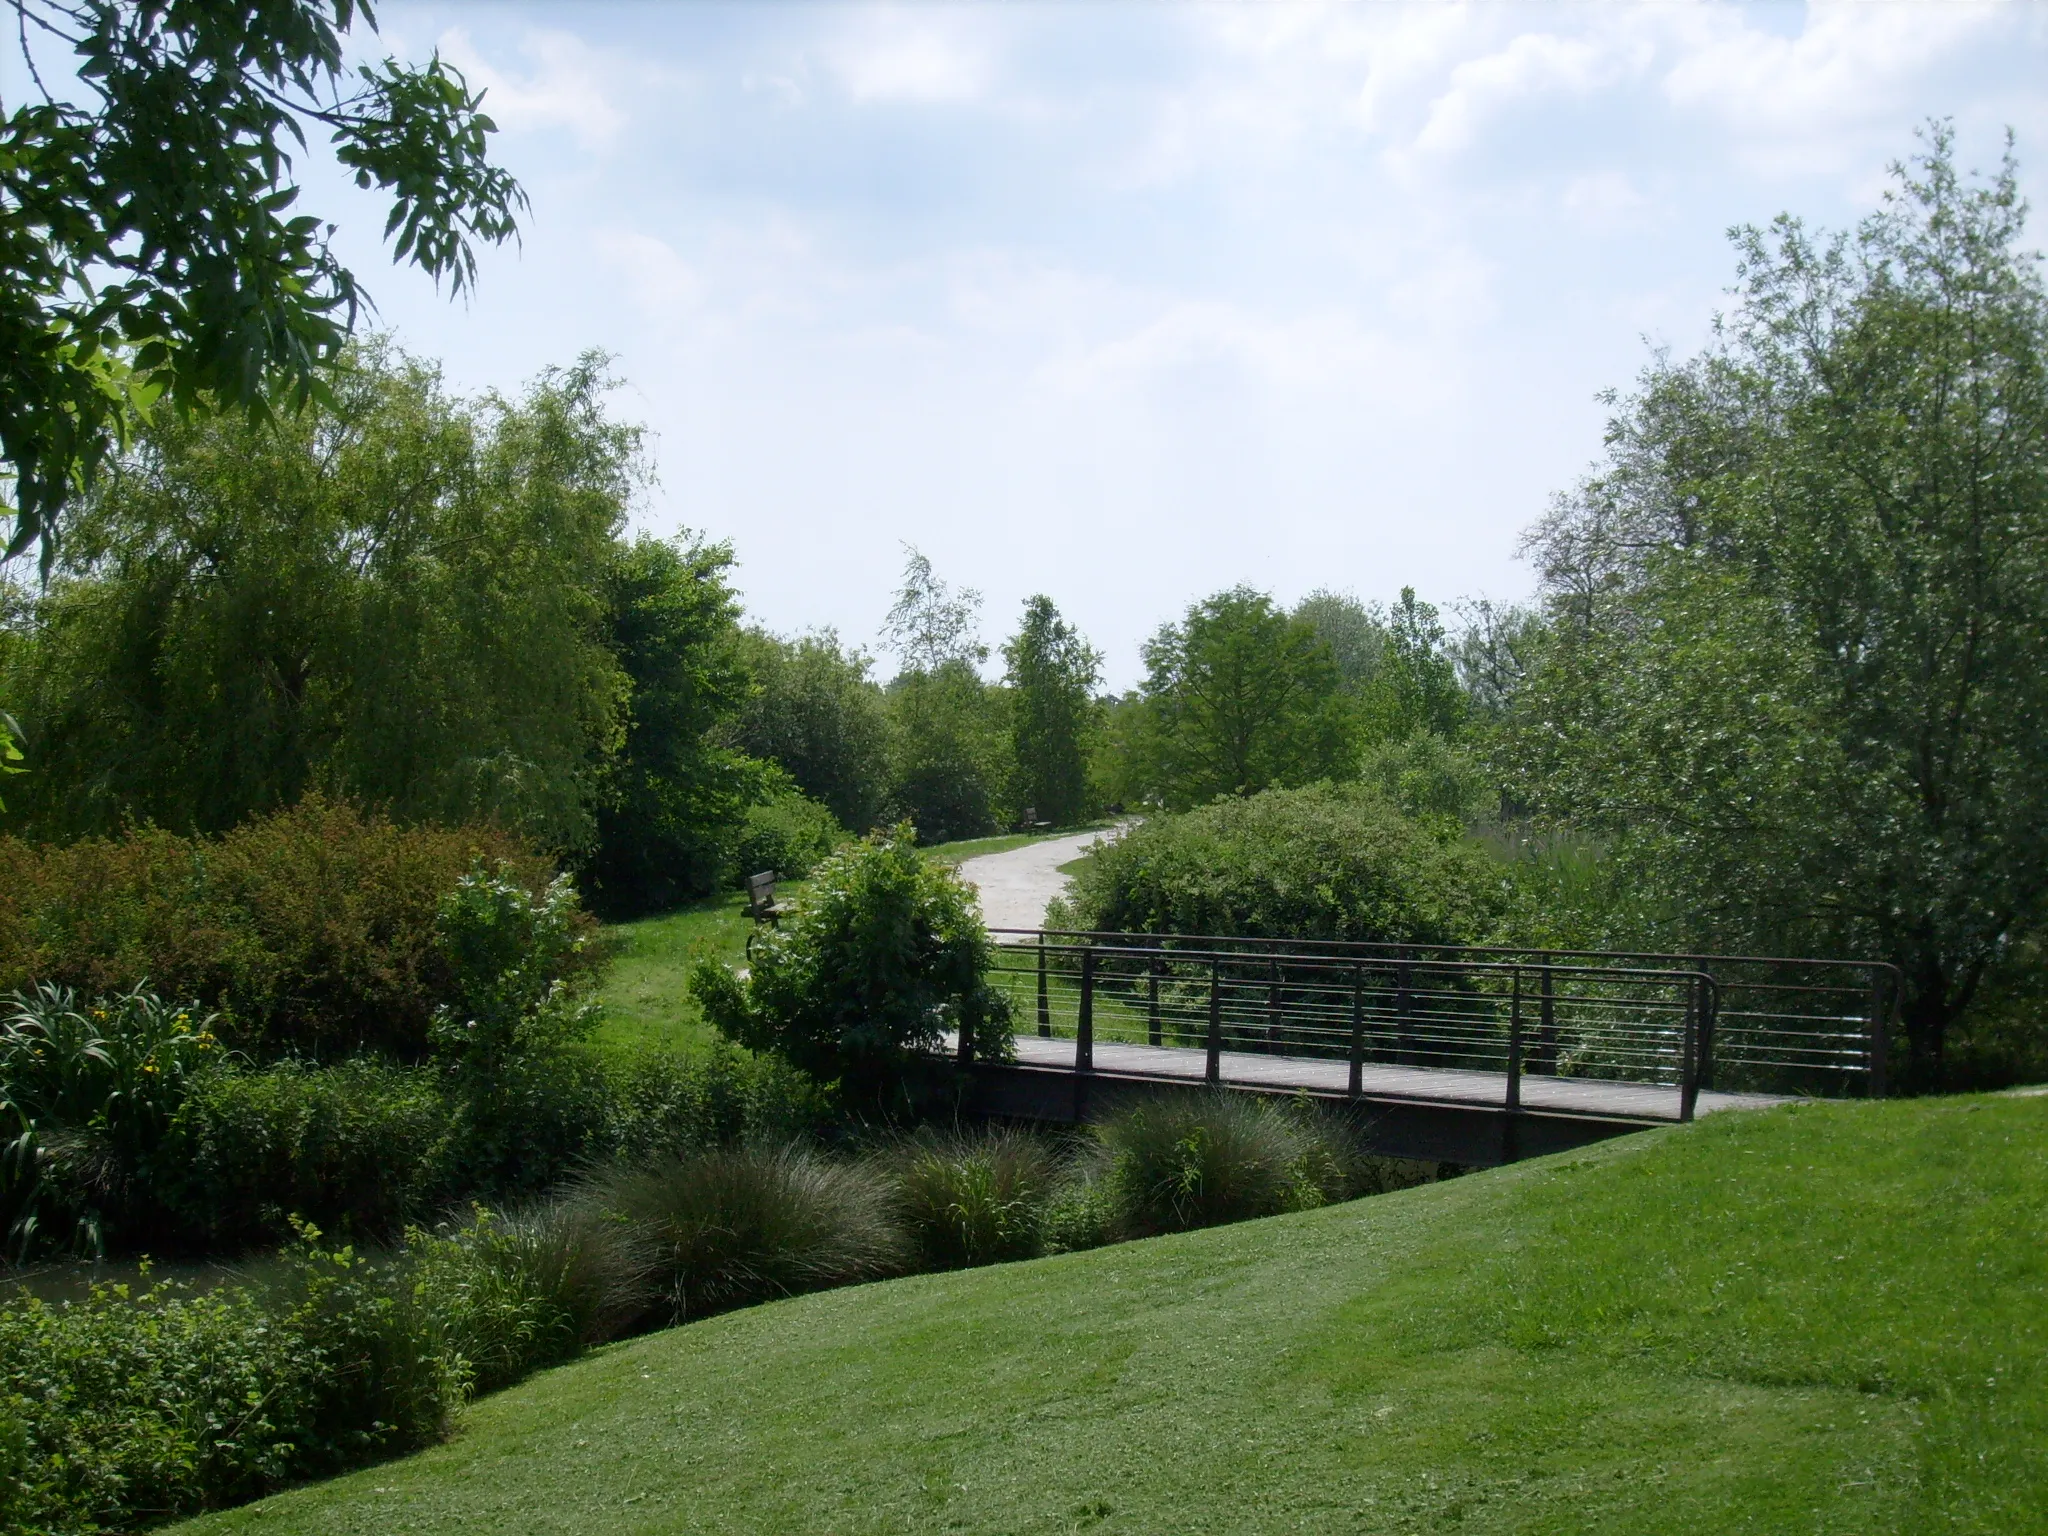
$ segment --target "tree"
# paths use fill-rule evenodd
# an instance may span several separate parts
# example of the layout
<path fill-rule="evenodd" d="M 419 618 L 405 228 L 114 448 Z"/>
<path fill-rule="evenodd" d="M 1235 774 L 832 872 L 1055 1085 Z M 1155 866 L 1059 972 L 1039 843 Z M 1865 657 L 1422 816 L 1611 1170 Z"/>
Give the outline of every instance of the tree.
<path fill-rule="evenodd" d="M 775 764 L 788 773 L 802 793 L 824 804 L 842 824 L 860 832 L 871 828 L 882 819 L 889 795 L 890 752 L 888 708 L 881 689 L 870 678 L 871 661 L 863 652 L 846 650 L 829 628 L 787 640 L 757 628 L 743 632 L 738 651 L 754 686 L 733 727 L 733 743 L 750 756 Z"/>
<path fill-rule="evenodd" d="M 1088 756 L 1097 709 L 1092 692 L 1099 681 L 1101 657 L 1059 613 L 1049 597 L 1039 595 L 1027 600 L 1019 632 L 1004 646 L 1014 775 L 1012 798 L 1019 807 L 1035 807 L 1040 819 L 1059 825 L 1076 825 L 1086 813 L 1089 795 Z"/>
<path fill-rule="evenodd" d="M 750 689 L 736 642 L 739 604 L 728 578 L 733 559 L 730 545 L 682 537 L 668 541 L 642 536 L 615 549 L 605 580 L 607 643 L 631 687 L 623 740 L 605 770 L 597 801 L 595 843 L 583 867 L 592 902 L 609 915 L 661 909 L 714 890 L 750 805 L 766 793 L 763 765 L 726 744 Z"/>
<path fill-rule="evenodd" d="M 907 559 L 903 581 L 882 630 L 898 653 L 903 671 L 936 671 L 950 661 L 964 661 L 976 667 L 987 658 L 987 648 L 977 637 L 982 594 L 968 587 L 956 592 L 936 576 L 929 559 L 913 547 L 905 545 Z"/>
<path fill-rule="evenodd" d="M 954 658 L 931 670 L 906 671 L 891 683 L 886 695 L 891 720 L 891 801 L 895 814 L 909 820 L 926 844 L 987 835 L 998 828 L 1007 743 L 1003 730 L 1000 701 L 964 659 Z"/>
<path fill-rule="evenodd" d="M 1171 809 L 1198 804 L 1219 795 L 1249 794 L 1268 787 L 1297 785 L 1343 773 L 1350 766 L 1346 712 L 1332 650 L 1307 621 L 1279 612 L 1267 595 L 1240 586 L 1192 604 L 1181 623 L 1165 625 L 1143 650 L 1147 669 L 1140 754 L 1151 793 Z"/>
<path fill-rule="evenodd" d="M 995 701 L 977 669 L 988 653 L 977 637 L 981 596 L 971 588 L 956 592 L 936 576 L 928 559 L 908 546 L 904 581 L 884 625 L 884 633 L 901 658 L 902 670 L 886 690 L 891 722 L 891 813 L 908 819 L 927 844 L 981 835 L 996 829 L 1005 744 Z"/>
<path fill-rule="evenodd" d="M 1388 640 L 1386 621 L 1377 604 L 1367 604 L 1351 593 L 1319 588 L 1306 596 L 1294 607 L 1294 618 L 1306 622 L 1329 647 L 1343 687 L 1354 694 L 1365 692 L 1376 680 L 1386 659 Z"/>
<path fill-rule="evenodd" d="M 357 185 L 393 194 L 385 231 L 395 251 L 459 292 L 475 280 L 475 242 L 509 239 L 525 197 L 512 178 L 485 158 L 492 123 L 459 73 L 436 57 L 425 66 L 350 63 L 344 41 L 357 18 L 374 29 L 371 7 L 356 0 L 272 0 L 240 7 L 167 0 L 13 0 L 23 61 L 43 98 L 18 105 L 0 122 L 0 458 L 14 477 L 10 557 L 39 542 L 47 570 L 63 510 L 125 438 L 132 411 L 164 397 L 181 413 L 222 404 L 264 413 L 275 400 L 315 400 L 366 302 L 353 274 L 332 255 L 321 219 L 295 211 L 294 152 L 322 128 Z M 76 100 L 50 96 L 30 38 L 72 49 Z"/>
<path fill-rule="evenodd" d="M 2048 548 L 2048 303 L 2037 258 L 2020 250 L 2024 215 L 2011 154 L 1988 182 L 1958 176 L 1948 128 L 1937 124 L 1922 158 L 1898 167 L 1884 207 L 1852 233 L 1815 237 L 1790 217 L 1738 233 L 1740 301 L 1713 349 L 1683 365 L 1659 357 L 1612 423 L 1607 463 L 1535 529 L 1554 633 L 1515 713 L 1526 797 L 1604 833 L 1637 882 L 1675 912 L 1684 941 L 1866 955 L 1900 966 L 1912 1073 L 1939 1082 L 1947 1039 L 1987 982 L 2041 934 L 2048 909 Z"/>
<path fill-rule="evenodd" d="M 231 416 L 157 420 L 82 505 L 46 591 L 29 605 L 0 660 L 39 771 L 20 781 L 23 828 L 47 838 L 113 830 L 132 817 L 180 831 L 219 831 L 318 789 L 383 806 L 402 820 L 499 819 L 558 849 L 588 850 L 606 760 L 620 745 L 632 683 L 606 641 L 606 584 L 640 468 L 638 431 L 605 418 L 602 359 L 545 374 L 519 399 L 451 400 L 431 368 L 371 346 L 337 370 L 331 402 L 262 422 Z"/>

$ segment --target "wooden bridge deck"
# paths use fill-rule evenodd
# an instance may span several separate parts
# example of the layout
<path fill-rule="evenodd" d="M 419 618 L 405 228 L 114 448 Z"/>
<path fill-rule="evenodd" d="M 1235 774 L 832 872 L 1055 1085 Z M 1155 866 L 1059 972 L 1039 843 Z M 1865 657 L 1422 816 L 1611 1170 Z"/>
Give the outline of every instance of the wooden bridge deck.
<path fill-rule="evenodd" d="M 1653 1123 L 1679 1120 L 1678 1088 L 1647 1084 L 1525 1074 L 1521 1078 L 1521 1107 L 1525 1112 L 1590 1116 Z M 1366 1063 L 1361 1076 L 1364 1097 L 1497 1110 L 1504 1109 L 1507 1079 L 1504 1073 Z M 1349 1063 L 1337 1060 L 1226 1051 L 1219 1058 L 1222 1084 L 1269 1091 L 1303 1090 L 1322 1096 L 1348 1093 Z M 1206 1053 L 1199 1049 L 1095 1040 L 1092 1066 L 1096 1075 L 1202 1082 L 1206 1073 Z M 1018 1066 L 1072 1071 L 1075 1060 L 1075 1041 L 1019 1033 L 1015 1043 Z M 1694 1111 L 1699 1115 L 1728 1109 L 1761 1108 L 1789 1101 L 1779 1096 L 1700 1091 Z"/>

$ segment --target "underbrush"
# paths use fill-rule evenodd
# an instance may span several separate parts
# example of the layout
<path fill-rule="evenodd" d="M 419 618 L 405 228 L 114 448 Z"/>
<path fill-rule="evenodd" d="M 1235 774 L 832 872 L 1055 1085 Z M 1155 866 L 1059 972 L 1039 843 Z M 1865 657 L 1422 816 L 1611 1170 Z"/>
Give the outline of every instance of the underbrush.
<path fill-rule="evenodd" d="M 412 1450 L 439 1436 L 459 1403 L 612 1339 L 760 1301 L 921 1270 L 956 1269 L 1315 1205 L 1430 1176 L 1428 1168 L 1361 1157 L 1343 1123 L 1305 1106 L 1212 1097 L 1139 1108 L 1063 1141 L 1011 1128 L 925 1130 L 837 1158 L 804 1143 L 751 1141 L 686 1146 L 651 1133 L 638 1151 L 501 1214 L 475 1209 L 431 1232 L 415 1227 L 384 1253 L 332 1246 L 305 1223 L 278 1256 L 203 1294 L 182 1286 L 96 1287 L 84 1301 L 49 1304 L 23 1295 L 0 1313 L 0 1530 L 92 1531 L 142 1525 L 174 1514 L 243 1501 L 286 1483 Z M 695 1135 L 748 1120 L 722 1090 L 672 1100 L 649 1120 Z"/>

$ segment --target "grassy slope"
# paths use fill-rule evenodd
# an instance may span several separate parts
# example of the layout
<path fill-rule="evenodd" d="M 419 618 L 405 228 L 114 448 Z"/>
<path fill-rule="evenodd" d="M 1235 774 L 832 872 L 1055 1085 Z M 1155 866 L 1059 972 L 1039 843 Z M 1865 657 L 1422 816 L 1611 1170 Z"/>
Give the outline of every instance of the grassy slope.
<path fill-rule="evenodd" d="M 887 1532 L 1504 1531 L 1606 1533 L 2040 1531 L 2048 1520 L 2048 1099 L 2005 1098 L 1803 1108 L 1708 1122 L 1321 1212 L 1000 1268 L 893 1282 L 757 1308 L 616 1347 L 475 1406 L 451 1445 L 193 1525 L 203 1531 Z"/>
<path fill-rule="evenodd" d="M 695 1049 L 714 1038 L 687 991 L 687 974 L 700 953 L 736 966 L 743 963 L 745 941 L 752 927 L 742 893 L 726 893 L 666 914 L 610 926 L 606 931 L 616 954 L 601 991 L 606 1017 L 594 1041 L 601 1048 Z M 1052 833 L 1002 836 L 937 845 L 925 851 L 937 861 L 955 865 L 969 857 L 1008 850 L 1076 830 L 1065 829 Z M 785 883 L 778 894 L 786 899 L 801 892 L 801 884 Z"/>

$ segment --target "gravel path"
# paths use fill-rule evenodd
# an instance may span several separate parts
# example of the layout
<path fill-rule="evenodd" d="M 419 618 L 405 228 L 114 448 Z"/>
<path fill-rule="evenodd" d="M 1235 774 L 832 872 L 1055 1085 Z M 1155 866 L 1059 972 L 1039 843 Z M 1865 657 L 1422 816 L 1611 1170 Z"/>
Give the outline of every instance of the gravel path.
<path fill-rule="evenodd" d="M 1043 925 L 1047 904 L 1065 889 L 1066 879 L 1058 867 L 1074 860 L 1100 840 L 1115 837 L 1117 828 L 1055 838 L 1003 852 L 983 855 L 963 861 L 958 868 L 962 877 L 977 890 L 985 924 L 992 928 L 1037 928 Z"/>

